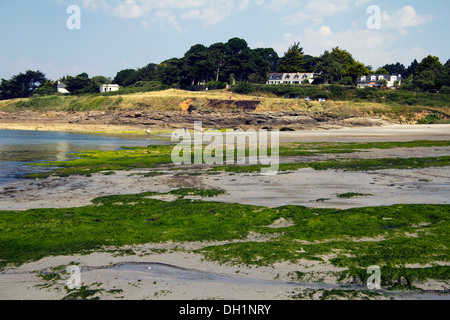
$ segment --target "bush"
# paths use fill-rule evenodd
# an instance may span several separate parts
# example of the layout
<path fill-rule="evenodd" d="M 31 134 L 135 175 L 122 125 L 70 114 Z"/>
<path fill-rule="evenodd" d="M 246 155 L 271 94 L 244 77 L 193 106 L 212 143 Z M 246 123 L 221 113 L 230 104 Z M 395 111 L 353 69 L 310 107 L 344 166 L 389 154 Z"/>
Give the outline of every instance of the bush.
<path fill-rule="evenodd" d="M 340 84 L 345 85 L 353 85 L 353 81 L 352 77 L 348 76 L 344 77 L 343 77 L 340 82 Z"/>
<path fill-rule="evenodd" d="M 211 81 L 205 84 L 208 89 L 222 89 L 226 88 L 227 84 L 228 83 L 217 81 Z"/>
<path fill-rule="evenodd" d="M 429 115 L 425 118 L 420 119 L 418 122 L 420 124 L 433 124 L 437 123 L 442 119 L 440 114 L 437 112 L 436 112 Z"/>
<path fill-rule="evenodd" d="M 440 91 L 440 93 L 446 94 L 450 94 L 450 87 L 446 86 L 443 86 Z"/>
<path fill-rule="evenodd" d="M 237 93 L 246 94 L 252 93 L 256 91 L 256 90 L 255 86 L 249 83 L 245 82 L 239 82 L 234 86 L 233 87 L 233 91 Z"/>
<path fill-rule="evenodd" d="M 444 107 L 449 105 L 450 101 L 450 96 L 445 94 L 450 91 L 450 87 L 443 87 L 441 90 L 442 94 L 416 92 L 399 89 L 397 90 L 385 90 L 378 88 L 367 87 L 363 89 L 358 89 L 355 85 L 347 86 L 338 84 L 326 85 L 279 85 L 251 84 L 243 82 L 231 87 L 231 91 L 238 93 L 249 94 L 256 92 L 273 94 L 279 97 L 290 96 L 309 97 L 313 99 L 321 98 L 325 98 L 337 101 L 342 101 L 349 100 L 357 102 L 369 101 L 379 103 L 384 103 L 398 105 L 438 107 Z"/>

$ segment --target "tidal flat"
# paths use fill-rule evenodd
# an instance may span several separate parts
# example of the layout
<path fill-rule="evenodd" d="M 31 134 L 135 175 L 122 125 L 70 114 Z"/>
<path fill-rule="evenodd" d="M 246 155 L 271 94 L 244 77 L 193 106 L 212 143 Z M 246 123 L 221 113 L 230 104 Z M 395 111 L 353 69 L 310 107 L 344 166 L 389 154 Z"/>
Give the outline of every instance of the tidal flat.
<path fill-rule="evenodd" d="M 102 299 L 359 299 L 400 299 L 412 295 L 449 299 L 449 256 L 450 173 L 449 168 L 450 142 L 446 140 L 391 141 L 360 142 L 293 142 L 280 144 L 281 167 L 289 165 L 276 176 L 263 176 L 249 166 L 174 166 L 170 160 L 170 146 L 154 146 L 146 148 L 127 148 L 117 151 L 91 151 L 77 154 L 78 159 L 44 164 L 56 168 L 21 182 L 8 184 L 0 189 L 1 298 L 33 298 L 60 299 L 78 296 Z M 152 263 L 218 276 L 231 277 L 237 281 L 208 281 L 201 277 L 195 281 L 184 278 L 151 273 Z M 83 287 L 77 293 L 66 289 L 64 267 L 73 264 L 81 266 Z M 367 268 L 373 265 L 381 266 L 382 291 L 367 291 Z M 148 264 L 149 269 L 126 271 L 114 265 Z"/>

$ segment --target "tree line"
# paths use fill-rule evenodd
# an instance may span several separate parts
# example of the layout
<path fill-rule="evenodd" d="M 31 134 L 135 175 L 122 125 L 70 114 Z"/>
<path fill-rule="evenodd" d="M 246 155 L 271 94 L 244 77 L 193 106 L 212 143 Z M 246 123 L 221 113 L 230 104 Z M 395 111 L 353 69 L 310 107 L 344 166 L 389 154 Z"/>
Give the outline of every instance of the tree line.
<path fill-rule="evenodd" d="M 293 43 L 282 58 L 271 48 L 261 48 L 251 49 L 246 41 L 240 38 L 233 38 L 225 43 L 215 43 L 208 47 L 201 44 L 194 45 L 180 58 L 171 58 L 158 64 L 152 63 L 140 68 L 120 70 L 113 79 L 102 76 L 90 77 L 85 73 L 75 76 L 65 76 L 61 80 L 71 94 L 99 93 L 99 85 L 106 83 L 114 83 L 126 88 L 142 88 L 142 90 L 155 90 L 173 87 L 191 90 L 200 85 L 220 89 L 238 82 L 261 84 L 267 83 L 269 73 L 315 72 L 314 84 L 327 84 L 356 85 L 359 76 L 374 74 L 402 74 L 402 84 L 400 89 L 420 91 L 439 91 L 445 93 L 450 93 L 450 59 L 444 65 L 437 57 L 430 55 L 419 62 L 415 60 L 407 67 L 400 63 L 387 64 L 375 70 L 370 66 L 354 59 L 351 53 L 338 47 L 326 51 L 318 57 L 305 54 L 300 43 Z M 38 94 L 43 95 L 55 94 L 57 90 L 57 82 L 46 78 L 45 73 L 29 70 L 6 80 L 1 78 L 0 89 L 0 99 L 25 98 Z"/>

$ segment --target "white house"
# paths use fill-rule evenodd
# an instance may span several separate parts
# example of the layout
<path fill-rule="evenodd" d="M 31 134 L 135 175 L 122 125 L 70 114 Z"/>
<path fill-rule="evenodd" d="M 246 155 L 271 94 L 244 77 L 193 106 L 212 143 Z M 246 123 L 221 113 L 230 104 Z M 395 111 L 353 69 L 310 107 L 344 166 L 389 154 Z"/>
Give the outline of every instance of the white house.
<path fill-rule="evenodd" d="M 399 86 L 401 84 L 402 76 L 399 74 L 388 75 L 386 74 L 383 75 L 379 74 L 373 74 L 371 75 L 363 76 L 359 78 L 357 82 L 357 86 L 360 88 L 371 87 L 380 87 L 379 80 L 384 79 L 388 82 L 387 86 L 391 88 L 395 88 L 396 86 L 396 81 Z"/>
<path fill-rule="evenodd" d="M 70 93 L 66 88 L 65 90 L 66 86 L 66 85 L 60 81 L 58 79 L 57 84 L 57 91 L 58 93 L 62 93 L 65 94 Z"/>
<path fill-rule="evenodd" d="M 100 93 L 110 92 L 117 91 L 119 90 L 120 86 L 116 84 L 104 84 L 100 86 Z"/>
<path fill-rule="evenodd" d="M 267 84 L 300 84 L 305 80 L 307 80 L 310 84 L 313 82 L 314 78 L 314 73 L 269 73 L 269 78 L 267 82 Z"/>

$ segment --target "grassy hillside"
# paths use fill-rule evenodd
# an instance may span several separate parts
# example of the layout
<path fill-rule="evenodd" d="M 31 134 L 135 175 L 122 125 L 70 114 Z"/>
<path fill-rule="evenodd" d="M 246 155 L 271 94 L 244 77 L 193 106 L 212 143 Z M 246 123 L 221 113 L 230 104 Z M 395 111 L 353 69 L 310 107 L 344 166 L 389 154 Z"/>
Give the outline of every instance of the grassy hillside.
<path fill-rule="evenodd" d="M 380 102 L 360 99 L 346 100 L 328 100 L 324 104 L 316 101 L 306 102 L 300 97 L 296 99 L 287 99 L 270 92 L 260 92 L 248 94 L 231 93 L 226 90 L 213 90 L 206 92 L 192 92 L 180 90 L 171 89 L 160 91 L 125 94 L 118 93 L 112 94 L 94 94 L 75 96 L 39 96 L 26 99 L 19 99 L 0 101 L 0 111 L 7 112 L 13 112 L 29 110 L 38 112 L 59 111 L 73 112 L 86 111 L 131 111 L 164 112 L 180 111 L 179 105 L 188 99 L 192 100 L 192 104 L 199 111 L 217 111 L 207 105 L 209 99 L 228 100 L 231 95 L 233 100 L 253 100 L 260 99 L 261 103 L 255 112 L 300 112 L 306 115 L 316 116 L 325 115 L 338 118 L 365 117 L 379 117 L 396 122 L 411 123 L 449 123 L 450 113 L 450 104 L 446 104 L 444 100 L 440 103 L 410 105 L 399 103 Z"/>

